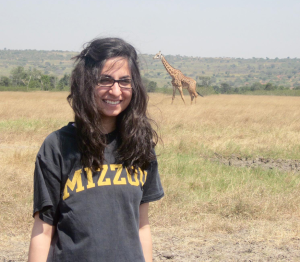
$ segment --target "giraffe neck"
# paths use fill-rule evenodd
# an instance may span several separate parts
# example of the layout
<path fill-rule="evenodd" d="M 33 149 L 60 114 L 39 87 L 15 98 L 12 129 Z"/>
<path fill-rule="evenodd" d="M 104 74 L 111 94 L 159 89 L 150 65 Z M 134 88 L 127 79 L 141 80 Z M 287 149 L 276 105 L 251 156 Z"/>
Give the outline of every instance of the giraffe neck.
<path fill-rule="evenodd" d="M 164 66 L 168 73 L 172 76 L 174 75 L 176 69 L 175 69 L 168 63 L 164 57 L 165 56 L 161 56 L 161 60 Z"/>

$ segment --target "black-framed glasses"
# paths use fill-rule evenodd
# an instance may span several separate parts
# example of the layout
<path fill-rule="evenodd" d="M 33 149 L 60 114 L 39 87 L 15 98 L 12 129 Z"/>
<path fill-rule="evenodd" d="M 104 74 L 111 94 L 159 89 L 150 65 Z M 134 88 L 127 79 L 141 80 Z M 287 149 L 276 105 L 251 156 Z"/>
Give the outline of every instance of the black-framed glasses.
<path fill-rule="evenodd" d="M 129 89 L 127 90 L 132 89 L 132 80 L 129 78 L 127 78 L 116 80 L 111 77 L 105 76 L 100 77 L 100 78 L 98 82 L 98 86 L 105 88 L 110 88 L 117 82 L 120 88 L 124 90 Z"/>

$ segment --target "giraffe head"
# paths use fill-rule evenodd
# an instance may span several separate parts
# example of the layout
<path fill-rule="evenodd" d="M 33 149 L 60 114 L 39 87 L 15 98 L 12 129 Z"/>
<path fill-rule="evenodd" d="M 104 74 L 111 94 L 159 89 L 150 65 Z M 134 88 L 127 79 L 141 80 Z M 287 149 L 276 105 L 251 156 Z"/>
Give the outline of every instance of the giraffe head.
<path fill-rule="evenodd" d="M 162 55 L 160 50 L 153 58 L 154 59 L 161 59 Z"/>

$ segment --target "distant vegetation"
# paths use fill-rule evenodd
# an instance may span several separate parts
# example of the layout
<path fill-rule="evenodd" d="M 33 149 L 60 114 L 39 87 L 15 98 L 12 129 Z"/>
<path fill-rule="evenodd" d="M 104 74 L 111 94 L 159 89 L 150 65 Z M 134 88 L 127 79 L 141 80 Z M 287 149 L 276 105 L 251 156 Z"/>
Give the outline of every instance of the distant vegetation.
<path fill-rule="evenodd" d="M 256 58 L 247 59 L 239 58 L 214 58 L 192 57 L 182 56 L 178 55 L 174 56 L 166 55 L 165 57 L 172 66 L 180 70 L 187 76 L 194 78 L 197 82 L 197 90 L 205 95 L 218 93 L 233 94 L 248 94 L 300 95 L 300 59 L 287 57 L 282 59 Z M 0 90 L 64 90 L 68 89 L 70 73 L 73 67 L 73 61 L 70 59 L 75 56 L 76 52 L 58 51 L 16 50 L 0 50 Z M 153 60 L 153 55 L 141 54 L 140 59 L 141 71 L 145 85 L 147 86 L 148 92 L 157 92 L 172 93 L 171 78 L 159 60 Z"/>
<path fill-rule="evenodd" d="M 0 76 L 0 84 L 1 90 L 14 90 L 18 91 L 39 90 L 46 90 L 44 91 L 53 90 L 69 90 L 70 74 L 66 73 L 63 77 L 58 80 L 58 77 L 54 75 L 50 75 L 44 74 L 39 70 L 35 68 L 26 70 L 23 66 L 19 66 L 12 69 L 9 77 L 5 76 Z"/>

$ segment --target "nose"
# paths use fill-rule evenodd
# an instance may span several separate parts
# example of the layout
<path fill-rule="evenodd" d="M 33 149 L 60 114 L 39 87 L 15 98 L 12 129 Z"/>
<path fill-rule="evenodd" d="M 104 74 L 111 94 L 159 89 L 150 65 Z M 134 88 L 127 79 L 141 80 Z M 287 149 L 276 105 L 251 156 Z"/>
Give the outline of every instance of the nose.
<path fill-rule="evenodd" d="M 119 85 L 116 81 L 113 86 L 111 88 L 109 92 L 111 92 L 109 93 L 115 96 L 118 96 L 122 94 L 122 93 Z"/>

